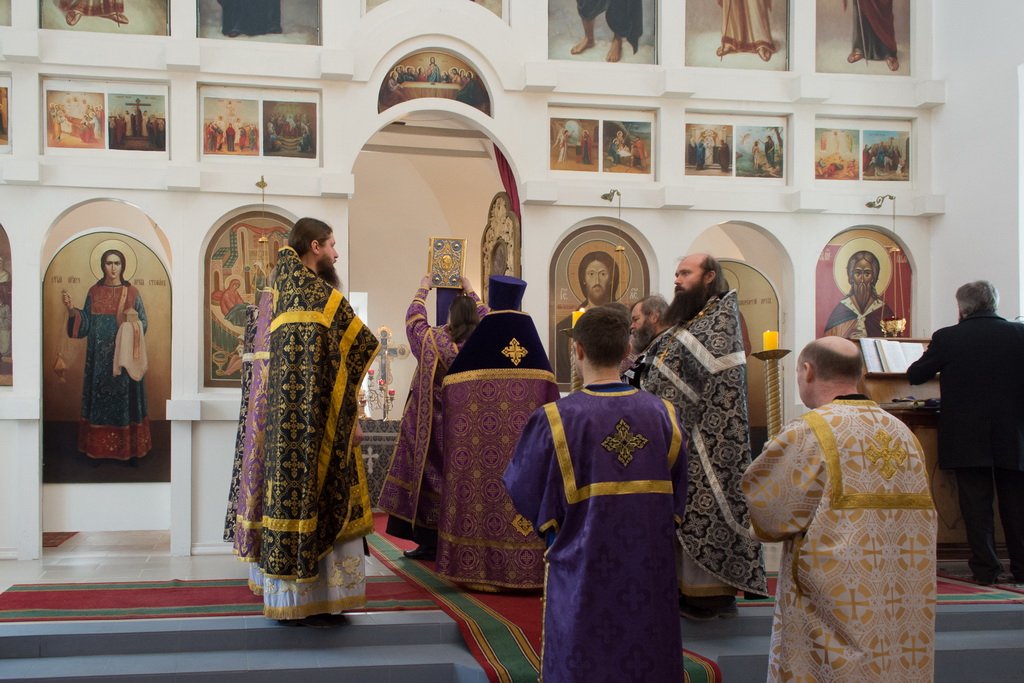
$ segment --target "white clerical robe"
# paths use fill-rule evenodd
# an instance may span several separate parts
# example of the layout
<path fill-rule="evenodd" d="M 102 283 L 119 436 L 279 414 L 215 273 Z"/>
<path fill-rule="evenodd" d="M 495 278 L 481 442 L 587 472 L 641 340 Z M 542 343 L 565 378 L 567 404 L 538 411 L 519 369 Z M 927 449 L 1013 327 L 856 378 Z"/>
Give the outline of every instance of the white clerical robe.
<path fill-rule="evenodd" d="M 911 430 L 869 400 L 836 400 L 788 424 L 746 471 L 742 480 L 755 536 L 765 541 L 784 541 L 771 640 L 768 680 L 819 683 L 826 681 L 898 681 L 905 683 L 933 680 L 936 573 L 935 559 L 936 519 L 923 452 Z"/>

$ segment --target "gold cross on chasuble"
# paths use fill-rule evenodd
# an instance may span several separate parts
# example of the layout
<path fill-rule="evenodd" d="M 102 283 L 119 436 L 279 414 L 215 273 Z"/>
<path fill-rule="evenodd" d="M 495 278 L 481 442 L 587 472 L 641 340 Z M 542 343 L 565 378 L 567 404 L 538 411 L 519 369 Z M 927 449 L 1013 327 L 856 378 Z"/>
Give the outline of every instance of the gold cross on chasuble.
<path fill-rule="evenodd" d="M 520 344 L 516 338 L 512 338 L 508 345 L 502 350 L 502 354 L 508 358 L 512 362 L 514 366 L 518 366 L 521 361 L 528 353 L 527 349 Z"/>
<path fill-rule="evenodd" d="M 520 514 L 517 514 L 512 522 L 512 526 L 524 537 L 529 536 L 533 533 L 533 527 L 529 520 L 528 520 Z"/>
<path fill-rule="evenodd" d="M 641 434 L 631 434 L 629 425 L 624 419 L 620 419 L 616 425 L 614 433 L 608 436 L 600 444 L 609 452 L 618 454 L 618 460 L 624 467 L 629 465 L 633 458 L 633 452 L 643 448 L 648 444 L 648 439 Z"/>
<path fill-rule="evenodd" d="M 873 445 L 865 451 L 865 454 L 872 463 L 877 464 L 880 460 L 882 463 L 880 472 L 886 480 L 891 479 L 905 462 L 909 456 L 908 451 L 901 446 L 891 447 L 892 436 L 880 429 L 873 438 L 881 447 Z"/>

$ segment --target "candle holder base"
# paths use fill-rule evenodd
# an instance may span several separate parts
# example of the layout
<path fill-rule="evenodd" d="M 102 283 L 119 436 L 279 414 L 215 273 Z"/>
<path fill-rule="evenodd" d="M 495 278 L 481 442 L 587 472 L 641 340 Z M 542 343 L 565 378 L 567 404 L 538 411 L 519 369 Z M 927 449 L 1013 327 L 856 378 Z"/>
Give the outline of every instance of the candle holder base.
<path fill-rule="evenodd" d="M 753 353 L 750 355 L 765 362 L 765 384 L 768 440 L 772 439 L 781 431 L 782 425 L 781 394 L 781 385 L 779 361 L 792 351 L 787 349 L 773 349 Z"/>

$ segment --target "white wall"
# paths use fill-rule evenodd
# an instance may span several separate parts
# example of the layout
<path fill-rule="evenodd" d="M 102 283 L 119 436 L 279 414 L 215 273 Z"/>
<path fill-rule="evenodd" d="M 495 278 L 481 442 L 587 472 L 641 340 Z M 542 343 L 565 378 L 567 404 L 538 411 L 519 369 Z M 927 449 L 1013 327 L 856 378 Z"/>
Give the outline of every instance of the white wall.
<path fill-rule="evenodd" d="M 324 48 L 194 39 L 195 0 L 172 0 L 172 37 L 165 38 L 36 31 L 33 2 L 18 1 L 10 28 L 0 28 L 0 73 L 11 73 L 13 150 L 0 157 L 0 219 L 12 240 L 15 288 L 15 386 L 0 389 L 0 466 L 14 465 L 0 481 L 0 513 L 0 543 L 0 557 L 38 557 L 43 504 L 49 527 L 71 521 L 100 525 L 77 493 L 41 487 L 39 475 L 40 280 L 50 254 L 51 227 L 67 208 L 101 196 L 128 201 L 151 219 L 174 285 L 172 372 L 172 483 L 160 500 L 168 517 L 144 522 L 171 525 L 173 552 L 227 552 L 221 536 L 239 398 L 238 390 L 202 388 L 200 356 L 203 253 L 211 230 L 228 214 L 260 204 L 254 182 L 265 175 L 268 207 L 291 216 L 314 215 L 330 221 L 344 249 L 338 266 L 347 287 L 370 292 L 370 323 L 389 325 L 400 338 L 405 310 L 425 264 L 423 237 L 438 231 L 470 238 L 471 255 L 483 229 L 488 201 L 500 187 L 491 162 L 386 156 L 361 151 L 369 139 L 392 120 L 427 110 L 458 118 L 493 139 L 517 173 L 523 200 L 525 304 L 546 340 L 549 262 L 556 245 L 571 229 L 592 222 L 620 224 L 637 238 L 649 258 L 656 291 L 668 292 L 677 257 L 703 244 L 720 244 L 773 273 L 783 308 L 782 343 L 795 350 L 814 337 L 814 273 L 818 255 L 833 235 L 855 225 L 891 226 L 888 210 L 865 209 L 864 202 L 883 192 L 898 195 L 897 235 L 907 246 L 916 271 L 914 335 L 927 336 L 934 323 L 945 322 L 951 287 L 981 269 L 1004 289 L 1005 307 L 1019 308 L 1016 164 L 1006 162 L 1017 138 L 1017 65 L 1021 60 L 1013 31 L 1024 11 L 1004 2 L 1001 16 L 981 22 L 982 10 L 964 5 L 913 1 L 913 77 L 814 74 L 814 0 L 792 0 L 791 72 L 775 73 L 682 68 L 682 4 L 661 2 L 660 66 L 547 61 L 546 2 L 509 0 L 510 24 L 465 0 L 394 0 L 360 18 L 357 3 L 323 2 Z M 40 81 L 51 76 L 167 83 L 170 95 L 170 160 L 124 160 L 103 153 L 61 158 L 41 153 Z M 300 88 L 321 94 L 321 154 L 318 165 L 281 164 L 269 159 L 230 163 L 198 158 L 197 88 L 208 83 L 263 88 Z M 552 173 L 548 168 L 548 107 L 581 111 L 646 112 L 655 119 L 654 176 Z M 688 115 L 724 114 L 782 119 L 787 125 L 787 180 L 697 178 L 683 174 L 683 131 Z M 913 183 L 817 182 L 813 180 L 813 130 L 819 117 L 879 122 L 910 121 L 913 126 Z M 447 49 L 474 63 L 491 88 L 493 118 L 450 101 L 406 102 L 378 116 L 375 105 L 380 81 L 395 60 L 422 47 Z M 754 226 L 761 238 L 707 230 L 730 220 Z M 622 192 L 622 216 L 599 196 L 613 186 Z M 149 491 L 141 488 L 122 494 L 127 506 Z M 798 410 L 791 386 L 787 386 L 787 414 Z M 469 257 L 469 275 L 478 279 L 479 260 Z M 940 52 L 932 59 L 932 20 Z M 963 248 L 963 230 L 970 229 L 970 249 Z M 125 50 L 132 50 L 131 68 L 124 68 Z"/>
<path fill-rule="evenodd" d="M 933 219 L 931 249 L 934 327 L 956 323 L 955 288 L 975 279 L 990 279 L 1001 292 L 1000 313 L 1009 319 L 1021 314 L 1024 283 L 1021 278 L 1020 183 L 1021 77 L 1018 70 L 1024 62 L 1024 46 L 1018 31 L 1024 19 L 1024 4 L 1013 2 L 964 3 L 940 1 L 934 8 L 934 77 L 946 82 L 946 104 L 934 112 L 933 166 L 936 192 L 947 195 L 946 214 Z"/>

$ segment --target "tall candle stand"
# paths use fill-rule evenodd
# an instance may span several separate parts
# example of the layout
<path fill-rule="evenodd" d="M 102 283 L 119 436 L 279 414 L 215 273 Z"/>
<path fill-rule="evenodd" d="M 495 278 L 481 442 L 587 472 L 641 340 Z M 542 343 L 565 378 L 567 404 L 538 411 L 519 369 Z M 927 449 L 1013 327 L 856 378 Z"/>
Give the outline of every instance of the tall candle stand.
<path fill-rule="evenodd" d="M 752 353 L 751 355 L 763 361 L 765 369 L 765 384 L 768 440 L 772 439 L 781 431 L 782 423 L 781 376 L 779 361 L 792 351 L 785 349 L 773 349 Z"/>

